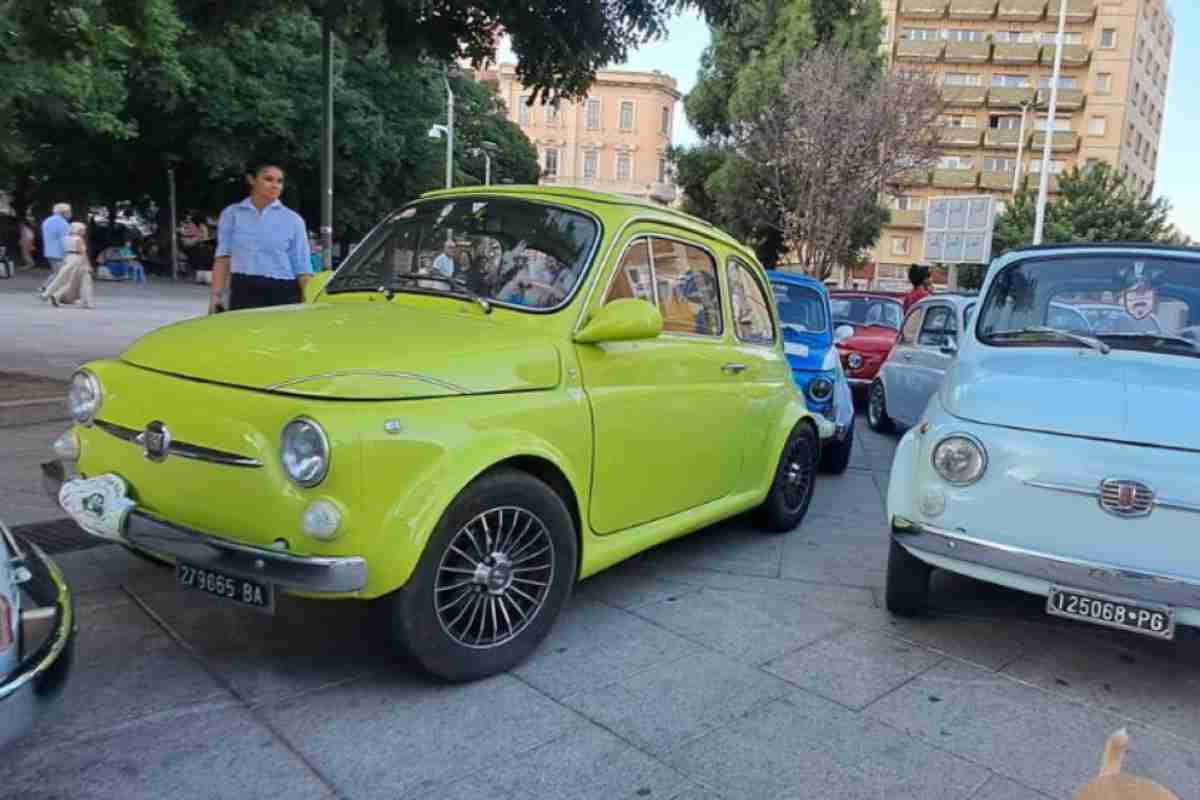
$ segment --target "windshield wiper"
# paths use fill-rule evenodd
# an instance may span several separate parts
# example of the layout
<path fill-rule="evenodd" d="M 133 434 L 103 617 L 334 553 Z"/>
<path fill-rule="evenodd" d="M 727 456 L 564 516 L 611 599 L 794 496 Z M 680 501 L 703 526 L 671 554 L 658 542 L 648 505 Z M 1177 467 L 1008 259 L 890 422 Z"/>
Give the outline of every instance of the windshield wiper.
<path fill-rule="evenodd" d="M 1000 331 L 989 334 L 989 338 L 1012 337 L 1032 334 L 1037 335 L 1048 335 L 1053 336 L 1080 344 L 1095 350 L 1103 354 L 1107 354 L 1112 350 L 1109 346 L 1099 339 L 1056 328 L 1044 326 L 1032 326 L 1021 329 Z"/>
<path fill-rule="evenodd" d="M 471 289 L 469 285 L 461 279 L 437 274 L 405 274 L 393 276 L 397 279 L 419 282 L 425 280 L 441 282 L 462 290 L 461 291 L 481 306 L 484 312 L 490 314 L 492 310 L 491 303 Z"/>
<path fill-rule="evenodd" d="M 1144 332 L 1112 332 L 1110 333 L 1098 333 L 1097 338 L 1113 338 L 1125 341 L 1151 341 L 1167 343 L 1177 346 L 1186 346 L 1192 350 L 1200 349 L 1195 342 L 1184 337 L 1167 334 Z"/>

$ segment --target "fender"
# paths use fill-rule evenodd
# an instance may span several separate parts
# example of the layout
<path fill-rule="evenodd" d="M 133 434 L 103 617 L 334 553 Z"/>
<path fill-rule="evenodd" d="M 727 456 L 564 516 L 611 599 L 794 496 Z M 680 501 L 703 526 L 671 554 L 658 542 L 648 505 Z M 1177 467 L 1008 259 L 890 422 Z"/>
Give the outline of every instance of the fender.
<path fill-rule="evenodd" d="M 833 429 L 833 423 L 820 418 L 808 410 L 802 396 L 797 392 L 779 416 L 776 424 L 767 434 L 765 445 L 767 456 L 759 460 L 757 473 L 747 472 L 745 488 L 759 487 L 758 500 L 765 499 L 770 490 L 783 448 L 795 425 L 802 420 L 807 420 L 813 427 L 819 442 L 823 435 L 832 435 L 832 430 L 825 432 L 823 426 Z"/>

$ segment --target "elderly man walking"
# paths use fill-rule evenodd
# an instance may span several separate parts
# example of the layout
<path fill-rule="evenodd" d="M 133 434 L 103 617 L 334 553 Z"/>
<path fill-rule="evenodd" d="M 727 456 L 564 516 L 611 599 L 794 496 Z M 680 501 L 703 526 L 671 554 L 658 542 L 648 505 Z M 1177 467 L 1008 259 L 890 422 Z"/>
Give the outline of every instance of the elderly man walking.
<path fill-rule="evenodd" d="M 45 282 L 39 289 L 42 299 L 46 299 L 45 289 L 53 280 L 62 264 L 65 254 L 65 240 L 69 232 L 69 221 L 72 215 L 72 209 L 68 203 L 56 203 L 53 208 L 52 214 L 43 221 L 41 226 L 43 241 L 43 254 L 50 266 L 50 275 Z"/>

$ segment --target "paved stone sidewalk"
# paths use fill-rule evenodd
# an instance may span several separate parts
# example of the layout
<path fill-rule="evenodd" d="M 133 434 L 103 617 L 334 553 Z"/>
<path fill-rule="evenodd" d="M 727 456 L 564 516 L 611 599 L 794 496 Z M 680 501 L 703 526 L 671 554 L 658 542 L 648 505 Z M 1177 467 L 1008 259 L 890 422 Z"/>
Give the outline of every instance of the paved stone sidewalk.
<path fill-rule="evenodd" d="M 1164 643 L 1046 617 L 1038 599 L 947 576 L 936 580 L 937 612 L 922 620 L 896 621 L 878 607 L 886 552 L 882 499 L 894 441 L 871 434 L 861 422 L 851 469 L 841 477 L 823 476 L 805 525 L 786 536 L 765 535 L 738 519 L 660 547 L 581 584 L 552 634 L 531 660 L 509 674 L 469 685 L 447 686 L 426 679 L 375 646 L 370 609 L 358 603 L 324 604 L 283 597 L 275 618 L 232 609 L 174 591 L 171 574 L 108 545 L 60 558 L 79 594 L 81 631 L 76 669 L 57 708 L 30 738 L 0 759 L 0 796 L 29 800 L 56 798 L 554 798 L 714 800 L 718 798 L 971 798 L 975 800 L 1066 798 L 1095 772 L 1106 736 L 1126 725 L 1134 741 L 1127 768 L 1160 779 L 1185 798 L 1200 796 L 1200 652 L 1196 640 Z"/>

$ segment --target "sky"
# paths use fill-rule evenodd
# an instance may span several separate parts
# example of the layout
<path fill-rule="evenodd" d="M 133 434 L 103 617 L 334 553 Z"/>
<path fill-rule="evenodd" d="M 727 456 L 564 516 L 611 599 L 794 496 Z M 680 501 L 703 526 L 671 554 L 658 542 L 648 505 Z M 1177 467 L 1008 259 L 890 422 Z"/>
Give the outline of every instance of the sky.
<path fill-rule="evenodd" d="M 1186 75 L 1200 75 L 1200 48 L 1187 48 L 1188 31 L 1200 31 L 1200 3 L 1195 0 L 1170 0 L 1169 6 L 1175 18 L 1175 49 L 1172 59 L 1164 119 L 1164 131 L 1159 153 L 1156 193 L 1167 197 L 1174 207 L 1172 220 L 1178 228 L 1200 242 L 1200 83 Z M 675 78 L 680 92 L 686 95 L 695 84 L 701 55 L 710 40 L 708 28 L 698 13 L 690 12 L 674 16 L 664 39 L 650 43 L 631 53 L 628 62 L 612 67 L 617 69 L 660 70 Z M 700 139 L 688 123 L 680 102 L 675 113 L 674 144 L 687 146 L 696 144 Z M 510 62 L 516 61 L 506 44 L 501 50 L 500 60 Z"/>

